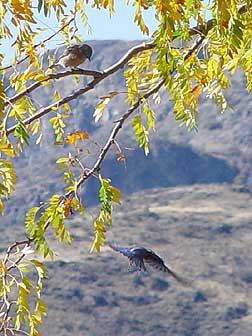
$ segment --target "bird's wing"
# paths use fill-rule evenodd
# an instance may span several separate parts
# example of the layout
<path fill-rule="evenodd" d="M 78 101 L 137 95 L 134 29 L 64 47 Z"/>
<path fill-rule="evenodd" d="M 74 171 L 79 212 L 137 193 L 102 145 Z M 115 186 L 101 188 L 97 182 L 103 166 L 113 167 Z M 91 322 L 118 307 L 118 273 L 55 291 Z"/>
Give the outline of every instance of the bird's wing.
<path fill-rule="evenodd" d="M 129 258 L 133 255 L 132 254 L 130 250 L 130 248 L 121 247 L 113 244 L 109 244 L 110 248 L 114 250 L 115 251 L 122 253 L 123 255 Z"/>
<path fill-rule="evenodd" d="M 77 51 L 79 49 L 79 45 L 77 44 L 75 45 L 74 45 L 67 47 L 60 58 L 67 56 L 74 51 Z"/>
<path fill-rule="evenodd" d="M 163 260 L 157 255 L 152 251 L 151 250 L 151 254 L 146 258 L 144 258 L 145 263 L 146 263 L 156 269 L 163 272 L 168 273 L 177 281 L 185 286 L 190 286 L 191 284 L 191 282 L 178 275 L 167 266 L 165 264 Z"/>

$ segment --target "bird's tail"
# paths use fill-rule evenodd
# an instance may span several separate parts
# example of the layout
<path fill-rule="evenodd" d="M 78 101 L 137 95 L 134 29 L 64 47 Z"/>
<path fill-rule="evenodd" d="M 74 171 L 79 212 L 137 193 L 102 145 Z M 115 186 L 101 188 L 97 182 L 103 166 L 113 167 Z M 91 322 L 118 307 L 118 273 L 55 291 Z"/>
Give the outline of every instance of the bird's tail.
<path fill-rule="evenodd" d="M 178 282 L 185 286 L 189 287 L 192 286 L 192 281 L 184 278 L 179 275 L 173 271 L 169 268 L 169 270 L 167 267 L 167 272 Z"/>

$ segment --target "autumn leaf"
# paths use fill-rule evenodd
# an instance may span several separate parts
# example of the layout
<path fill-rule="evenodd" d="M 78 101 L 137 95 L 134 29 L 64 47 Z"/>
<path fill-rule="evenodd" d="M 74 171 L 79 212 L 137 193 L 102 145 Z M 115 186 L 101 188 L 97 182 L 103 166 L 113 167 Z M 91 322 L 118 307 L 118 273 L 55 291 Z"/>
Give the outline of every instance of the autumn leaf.
<path fill-rule="evenodd" d="M 72 214 L 71 201 L 72 200 L 69 197 L 65 198 L 65 199 L 63 203 L 63 213 L 65 218 Z"/>
<path fill-rule="evenodd" d="M 0 144 L 0 152 L 2 152 L 8 156 L 10 157 L 14 157 L 15 155 L 15 151 L 14 147 L 10 144 Z"/>
<path fill-rule="evenodd" d="M 83 130 L 85 131 L 77 130 L 76 132 L 70 133 L 69 133 L 65 139 L 65 143 L 66 142 L 68 143 L 76 146 L 76 145 L 78 141 L 78 140 L 83 139 L 81 140 L 88 139 L 89 139 L 89 135 L 87 131 Z"/>

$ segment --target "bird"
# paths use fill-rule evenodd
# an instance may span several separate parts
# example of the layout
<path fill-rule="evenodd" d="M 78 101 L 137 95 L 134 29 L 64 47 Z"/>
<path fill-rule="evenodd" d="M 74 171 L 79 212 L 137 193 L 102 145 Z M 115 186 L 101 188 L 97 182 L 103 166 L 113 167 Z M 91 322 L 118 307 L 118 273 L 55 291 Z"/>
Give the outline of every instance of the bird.
<path fill-rule="evenodd" d="M 60 65 L 66 68 L 67 67 L 75 68 L 81 64 L 88 59 L 90 62 L 93 51 L 91 47 L 92 46 L 90 46 L 86 44 L 75 44 L 65 49 L 65 50 L 57 62 L 54 63 L 48 68 L 52 68 L 56 66 Z"/>
<path fill-rule="evenodd" d="M 125 256 L 129 258 L 129 270 L 133 266 L 135 266 L 136 270 L 141 271 L 147 271 L 145 264 L 147 264 L 152 267 L 156 269 L 165 273 L 169 273 L 176 281 L 186 286 L 190 286 L 190 280 L 185 279 L 178 275 L 166 265 L 161 257 L 156 254 L 153 250 L 142 247 L 131 247 L 133 248 L 121 247 L 110 243 L 109 245 L 112 250 L 119 252 Z"/>

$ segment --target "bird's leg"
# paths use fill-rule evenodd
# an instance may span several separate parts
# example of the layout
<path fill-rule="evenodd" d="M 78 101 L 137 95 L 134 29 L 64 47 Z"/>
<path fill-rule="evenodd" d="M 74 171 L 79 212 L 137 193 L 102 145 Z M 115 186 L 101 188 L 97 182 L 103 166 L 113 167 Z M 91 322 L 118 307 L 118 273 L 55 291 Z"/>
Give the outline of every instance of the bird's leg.
<path fill-rule="evenodd" d="M 130 272 L 134 262 L 133 261 L 131 258 L 129 261 L 128 270 L 128 272 Z"/>
<path fill-rule="evenodd" d="M 143 260 L 141 260 L 140 263 L 141 270 L 144 270 L 142 271 L 147 272 L 147 269 L 146 268 Z"/>
<path fill-rule="evenodd" d="M 141 272 L 142 267 L 141 266 L 141 260 L 140 259 L 136 259 L 136 266 L 138 271 Z"/>

